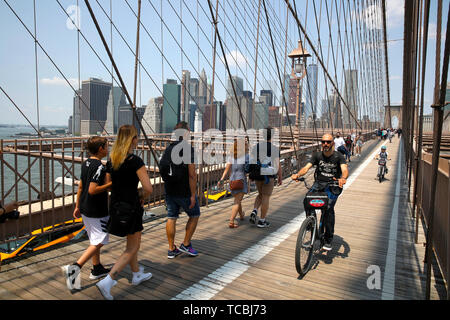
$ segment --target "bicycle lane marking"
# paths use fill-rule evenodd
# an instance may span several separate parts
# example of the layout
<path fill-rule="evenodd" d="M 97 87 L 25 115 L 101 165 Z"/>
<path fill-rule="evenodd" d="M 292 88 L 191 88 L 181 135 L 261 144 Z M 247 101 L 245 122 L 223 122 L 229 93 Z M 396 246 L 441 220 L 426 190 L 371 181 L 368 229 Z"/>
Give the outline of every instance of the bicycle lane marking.
<path fill-rule="evenodd" d="M 199 281 L 172 298 L 171 300 L 209 300 L 249 269 L 252 265 L 256 263 L 270 252 L 300 228 L 301 224 L 305 219 L 305 213 L 303 210 L 301 213 L 286 224 L 237 256 Z M 344 186 L 344 190 L 348 188 L 371 162 L 379 150 L 376 150 L 358 168 L 349 178 Z"/>
<path fill-rule="evenodd" d="M 386 260 L 384 272 L 384 276 L 382 288 L 382 293 L 381 300 L 393 300 L 395 297 L 395 278 L 396 262 L 397 240 L 398 219 L 399 209 L 400 187 L 401 176 L 402 166 L 402 142 L 400 141 L 397 160 L 397 179 L 396 183 L 394 201 L 394 205 L 392 210 L 390 226 L 388 247 L 388 251 L 386 256 Z"/>

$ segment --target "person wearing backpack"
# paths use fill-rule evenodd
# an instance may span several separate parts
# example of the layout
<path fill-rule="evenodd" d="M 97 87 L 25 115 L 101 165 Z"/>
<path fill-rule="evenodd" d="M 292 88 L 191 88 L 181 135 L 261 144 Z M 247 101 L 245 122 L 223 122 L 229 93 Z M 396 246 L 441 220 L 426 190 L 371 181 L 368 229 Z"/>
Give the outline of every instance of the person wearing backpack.
<path fill-rule="evenodd" d="M 191 240 L 197 226 L 200 215 L 199 202 L 196 193 L 197 175 L 194 160 L 194 150 L 188 141 L 190 133 L 187 123 L 183 121 L 176 125 L 174 129 L 176 134 L 181 132 L 182 134 L 178 141 L 172 142 L 166 149 L 161 157 L 160 164 L 161 175 L 164 182 L 165 194 L 165 198 L 168 214 L 168 218 L 166 224 L 166 232 L 169 246 L 168 257 L 171 260 L 183 252 L 191 256 L 197 256 L 198 252 L 192 247 Z M 178 249 L 175 244 L 176 222 L 179 216 L 180 209 L 183 209 L 189 217 L 186 227 L 184 240 Z M 183 152 L 189 151 L 190 155 Z"/>
<path fill-rule="evenodd" d="M 255 225 L 258 213 L 258 209 L 261 208 L 261 215 L 259 221 L 258 219 L 257 227 L 262 228 L 270 227 L 270 223 L 265 219 L 269 208 L 270 198 L 274 188 L 275 178 L 278 178 L 278 185 L 282 185 L 282 177 L 280 161 L 280 149 L 271 143 L 272 137 L 272 128 L 270 127 L 265 129 L 267 135 L 266 140 L 259 143 L 254 147 L 251 153 L 251 158 L 249 168 L 249 179 L 254 180 L 258 191 L 258 195 L 255 200 L 254 204 L 254 208 L 250 215 L 249 221 Z"/>

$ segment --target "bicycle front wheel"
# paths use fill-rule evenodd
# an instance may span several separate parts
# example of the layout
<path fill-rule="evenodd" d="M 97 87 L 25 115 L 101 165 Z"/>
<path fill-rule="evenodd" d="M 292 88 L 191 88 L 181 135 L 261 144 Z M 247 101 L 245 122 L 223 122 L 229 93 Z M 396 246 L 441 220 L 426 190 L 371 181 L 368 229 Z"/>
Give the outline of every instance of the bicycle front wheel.
<path fill-rule="evenodd" d="M 296 245 L 295 258 L 295 263 L 297 271 L 302 278 L 307 272 L 308 272 L 312 258 L 314 250 L 315 235 L 316 227 L 316 222 L 314 216 L 308 216 L 304 221 L 301 226 L 299 231 Z"/>

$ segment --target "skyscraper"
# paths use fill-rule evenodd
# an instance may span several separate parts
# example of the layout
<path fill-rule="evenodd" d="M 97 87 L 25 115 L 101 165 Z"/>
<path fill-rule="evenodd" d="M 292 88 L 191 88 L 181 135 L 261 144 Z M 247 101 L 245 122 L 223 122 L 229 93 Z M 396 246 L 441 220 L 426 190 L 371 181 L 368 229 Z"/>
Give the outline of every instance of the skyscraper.
<path fill-rule="evenodd" d="M 268 106 L 273 106 L 273 91 L 271 90 L 261 90 L 259 100 L 264 103 Z"/>
<path fill-rule="evenodd" d="M 68 120 L 68 134 L 72 134 L 73 126 L 73 116 L 71 115 Z"/>
<path fill-rule="evenodd" d="M 112 87 L 112 89 L 110 92 L 107 105 L 107 117 L 105 126 L 105 130 L 110 134 L 115 134 L 118 132 L 119 124 L 119 107 L 127 105 L 126 99 L 125 95 L 120 87 Z"/>
<path fill-rule="evenodd" d="M 83 101 L 86 103 L 87 107 L 81 102 L 81 135 L 87 135 L 98 134 L 104 131 L 107 115 L 107 105 L 110 92 L 112 87 L 112 83 L 105 82 L 100 79 L 90 78 L 90 79 L 82 82 L 82 93 Z"/>
<path fill-rule="evenodd" d="M 182 70 L 181 91 L 181 103 L 180 120 L 188 122 L 189 120 L 189 115 L 190 111 L 189 109 L 191 97 L 190 86 L 190 72 L 186 70 Z"/>
<path fill-rule="evenodd" d="M 344 77 L 345 82 L 344 97 L 348 107 L 356 118 L 358 117 L 358 77 L 357 70 L 345 70 Z M 343 124 L 348 128 L 351 124 L 355 124 L 354 120 L 345 106 L 342 106 Z"/>
<path fill-rule="evenodd" d="M 254 111 L 255 117 L 253 123 L 254 123 L 253 128 L 256 129 L 263 129 L 267 127 L 269 123 L 269 107 L 266 103 L 259 101 L 261 102 L 255 102 L 254 105 Z"/>
<path fill-rule="evenodd" d="M 306 102 L 305 106 L 304 115 L 306 119 L 314 112 L 317 114 L 319 110 L 317 110 L 317 88 L 318 68 L 317 64 L 310 64 L 307 68 L 306 84 L 304 90 Z"/>
<path fill-rule="evenodd" d="M 72 134 L 75 136 L 79 136 L 81 133 L 81 107 L 85 107 L 81 101 L 82 97 L 82 89 L 78 90 L 76 90 L 76 93 L 73 99 L 73 113 L 72 130 Z"/>
<path fill-rule="evenodd" d="M 163 97 L 158 97 L 156 98 L 151 98 L 148 102 L 142 121 L 142 125 L 146 133 L 161 133 L 161 121 L 162 117 Z"/>
<path fill-rule="evenodd" d="M 164 98 L 162 114 L 162 133 L 171 133 L 176 125 L 179 121 L 180 117 L 181 91 L 181 86 L 177 84 L 177 80 L 168 79 L 166 83 L 163 86 L 163 94 Z"/>
<path fill-rule="evenodd" d="M 202 69 L 200 76 L 199 82 L 199 86 L 198 97 L 197 105 L 201 111 L 202 113 L 203 111 L 203 107 L 207 102 L 208 90 L 208 86 L 206 73 L 204 69 Z"/>
<path fill-rule="evenodd" d="M 234 87 L 236 91 L 236 95 L 238 96 L 242 96 L 243 92 L 243 79 L 237 76 L 232 76 L 232 79 L 228 78 L 227 91 L 227 99 L 230 97 L 234 97 L 234 94 L 232 82 L 233 80 Z"/>

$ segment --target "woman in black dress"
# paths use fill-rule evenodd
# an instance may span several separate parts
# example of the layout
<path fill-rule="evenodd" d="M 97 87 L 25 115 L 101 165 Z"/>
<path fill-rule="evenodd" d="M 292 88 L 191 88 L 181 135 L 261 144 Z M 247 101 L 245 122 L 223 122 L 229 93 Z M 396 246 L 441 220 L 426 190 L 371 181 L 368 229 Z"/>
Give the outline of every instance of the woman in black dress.
<path fill-rule="evenodd" d="M 115 279 L 128 263 L 133 273 L 132 284 L 136 285 L 152 277 L 152 273 L 144 273 L 144 267 L 138 265 L 138 252 L 141 240 L 141 235 L 143 228 L 142 219 L 143 215 L 142 200 L 148 197 L 152 192 L 152 188 L 145 164 L 141 158 L 133 154 L 138 142 L 137 131 L 135 127 L 130 125 L 120 126 L 117 138 L 111 150 L 110 154 L 111 158 L 108 162 L 107 169 L 111 175 L 112 183 L 110 210 L 111 220 L 109 226 L 110 233 L 127 238 L 126 250 L 122 254 L 111 270 L 107 277 L 97 283 L 97 286 L 104 297 L 109 300 L 113 300 L 110 290 L 117 282 Z M 138 192 L 138 183 L 141 182 L 142 190 Z"/>

